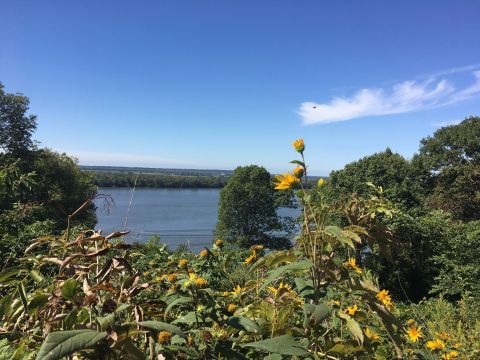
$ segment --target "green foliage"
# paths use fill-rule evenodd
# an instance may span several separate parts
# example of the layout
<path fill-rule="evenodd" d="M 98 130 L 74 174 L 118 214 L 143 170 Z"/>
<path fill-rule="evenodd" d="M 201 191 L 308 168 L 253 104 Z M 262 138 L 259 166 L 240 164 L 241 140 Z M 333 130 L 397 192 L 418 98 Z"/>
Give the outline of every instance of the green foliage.
<path fill-rule="evenodd" d="M 412 179 L 411 169 L 409 161 L 398 154 L 394 153 L 389 149 L 383 152 L 374 154 L 363 158 L 347 165 L 343 169 L 331 172 L 328 182 L 328 196 L 333 200 L 337 200 L 343 196 L 347 196 L 354 192 L 363 195 L 367 194 L 370 190 L 364 185 L 369 182 L 381 187 L 384 189 L 384 196 L 391 201 L 402 208 L 406 209 L 418 206 L 420 201 L 422 191 Z"/>
<path fill-rule="evenodd" d="M 216 236 L 231 243 L 235 243 L 244 247 L 248 247 L 254 244 L 263 244 L 272 248 L 280 248 L 288 246 L 288 242 L 273 234 L 285 229 L 276 211 L 278 207 L 274 190 L 271 180 L 271 175 L 262 167 L 253 165 L 237 168 L 229 179 L 226 186 L 222 189 L 220 195 L 218 219 L 216 230 Z"/>
<path fill-rule="evenodd" d="M 83 204 L 88 199 L 92 199 L 96 194 L 97 190 L 92 175 L 81 170 L 78 165 L 77 160 L 65 154 L 58 153 L 47 149 L 42 149 L 37 151 L 33 155 L 34 159 L 29 170 L 35 172 L 35 180 L 37 185 L 34 188 L 31 195 L 28 199 L 31 202 L 40 202 L 46 205 L 41 220 L 50 219 L 55 222 L 55 229 L 60 230 L 66 228 L 67 217 Z M 96 223 L 95 207 L 92 202 L 87 208 L 75 217 L 74 223 L 83 225 L 88 228 L 93 227 Z"/>
<path fill-rule="evenodd" d="M 470 297 L 454 302 L 448 301 L 442 297 L 433 298 L 399 309 L 402 317 L 406 320 L 411 319 L 422 326 L 424 330 L 424 342 L 441 338 L 445 343 L 447 348 L 442 350 L 444 353 L 457 347 L 453 345 L 459 345 L 457 350 L 460 354 L 459 359 L 477 359 L 480 355 L 480 305 L 478 302 L 478 298 Z M 438 357 L 441 355 L 439 351 L 436 351 Z M 439 358 L 431 356 L 426 358 Z"/>
<path fill-rule="evenodd" d="M 37 219 L 43 208 L 39 204 L 25 202 L 34 187 L 36 186 L 35 173 L 23 173 L 19 167 L 19 161 L 17 161 L 0 168 L 0 255 L 3 259 L 2 269 L 10 264 L 10 260 L 22 254 L 27 245 L 28 241 L 37 236 L 46 235 L 52 231 L 53 227 L 51 221 L 38 221 Z"/>
<path fill-rule="evenodd" d="M 461 296 L 472 296 L 480 300 L 480 221 L 474 221 L 468 223 L 452 222 L 446 230 L 447 234 L 443 237 L 437 238 L 435 255 L 433 258 L 433 265 L 439 269 L 438 274 L 435 279 L 435 284 L 432 289 L 433 293 L 442 294 L 453 299 L 457 299 Z"/>
<path fill-rule="evenodd" d="M 100 341 L 104 339 L 109 335 L 105 332 L 100 332 L 93 330 L 84 329 L 80 330 L 76 330 L 57 332 L 53 332 L 48 335 L 39 352 L 36 359 L 39 360 L 51 360 L 60 359 L 65 356 L 73 353 L 79 350 L 92 348 Z"/>
<path fill-rule="evenodd" d="M 152 174 L 125 172 L 89 171 L 93 176 L 95 180 L 95 184 L 100 187 L 133 187 L 136 181 L 136 187 L 143 188 L 143 187 L 152 188 L 222 188 L 225 184 L 227 180 L 227 176 L 209 175 L 178 175 Z"/>
<path fill-rule="evenodd" d="M 432 137 L 428 137 L 422 140 L 419 152 L 413 159 L 413 164 L 420 184 L 429 190 L 429 202 L 431 206 L 450 212 L 454 218 L 466 221 L 475 220 L 480 220 L 480 117 L 469 117 L 459 124 L 442 128 L 436 131 Z"/>
<path fill-rule="evenodd" d="M 3 84 L 0 82 L 0 148 L 14 157 L 21 156 L 32 149 L 34 145 L 31 137 L 37 126 L 36 120 L 36 116 L 27 114 L 29 107 L 29 98 L 20 94 L 5 93 Z"/>
<path fill-rule="evenodd" d="M 2 267 L 10 266 L 18 255 L 22 254 L 26 247 L 27 242 L 33 238 L 46 235 L 53 232 L 58 233 L 65 229 L 70 215 L 87 200 L 93 198 L 96 194 L 93 178 L 80 170 L 75 160 L 64 154 L 59 154 L 47 149 L 39 149 L 35 147 L 31 137 L 36 127 L 36 116 L 27 115 L 29 99 L 21 94 L 9 94 L 4 92 L 2 84 L 0 82 L 0 147 L 3 151 L 0 155 L 0 255 L 4 260 Z M 70 228 L 77 225 L 92 227 L 96 224 L 95 208 L 93 203 L 88 203 L 83 212 L 71 220 Z"/>
<path fill-rule="evenodd" d="M 431 137 L 422 140 L 419 153 L 410 161 L 388 150 L 369 156 L 347 165 L 341 170 L 332 172 L 326 187 L 326 196 L 333 201 L 340 203 L 352 190 L 361 196 L 369 195 L 370 190 L 365 183 L 372 182 L 382 187 L 384 196 L 391 201 L 397 210 L 397 215 L 392 219 L 385 218 L 384 222 L 392 231 L 394 257 L 382 257 L 375 251 L 365 253 L 361 247 L 357 247 L 357 260 L 378 273 L 381 284 L 391 289 L 398 298 L 418 301 L 432 292 L 445 292 L 457 298 L 462 291 L 472 291 L 471 277 L 478 265 L 474 258 L 464 255 L 465 244 L 474 243 L 472 229 L 479 226 L 474 224 L 464 227 L 452 220 L 472 221 L 479 218 L 480 200 L 480 146 L 478 140 L 480 136 L 480 117 L 470 117 L 458 125 L 441 128 Z M 333 217 L 341 224 L 345 223 L 345 215 L 337 214 Z"/>

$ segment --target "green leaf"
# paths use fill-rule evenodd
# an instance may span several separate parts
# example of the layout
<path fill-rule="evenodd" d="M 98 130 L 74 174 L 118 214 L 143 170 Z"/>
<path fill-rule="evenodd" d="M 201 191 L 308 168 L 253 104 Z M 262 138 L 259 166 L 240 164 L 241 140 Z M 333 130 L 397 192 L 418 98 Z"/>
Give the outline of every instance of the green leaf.
<path fill-rule="evenodd" d="M 298 277 L 294 279 L 297 290 L 297 293 L 302 297 L 306 299 L 313 299 L 313 297 L 315 290 L 313 286 L 313 281 L 311 280 L 306 280 L 300 277 Z"/>
<path fill-rule="evenodd" d="M 15 350 L 11 347 L 10 342 L 8 339 L 1 339 L 0 342 L 0 360 L 9 360 L 13 357 L 14 351 Z"/>
<path fill-rule="evenodd" d="M 13 294 L 9 294 L 0 299 L 0 318 L 2 318 L 5 316 L 7 319 L 8 317 L 12 310 L 11 305 L 13 301 Z"/>
<path fill-rule="evenodd" d="M 31 270 L 30 273 L 30 275 L 35 282 L 37 283 L 41 283 L 44 279 L 43 275 L 37 270 Z"/>
<path fill-rule="evenodd" d="M 228 319 L 227 324 L 237 329 L 246 331 L 252 333 L 259 334 L 260 332 L 260 328 L 256 322 L 250 319 L 245 317 L 241 317 L 233 316 Z"/>
<path fill-rule="evenodd" d="M 167 348 L 167 349 L 173 352 L 177 353 L 182 352 L 189 356 L 189 358 L 196 359 L 197 359 L 201 358 L 199 353 L 197 352 L 195 348 L 191 347 L 180 346 L 176 345 L 170 345 L 165 347 Z"/>
<path fill-rule="evenodd" d="M 17 286 L 17 290 L 23 305 L 25 312 L 29 311 L 28 310 L 28 306 L 27 297 L 25 289 L 23 282 L 19 282 Z"/>
<path fill-rule="evenodd" d="M 313 323 L 314 326 L 319 324 L 323 320 L 328 317 L 331 312 L 332 312 L 333 308 L 325 304 L 317 304 L 319 305 L 311 304 L 305 304 L 302 306 L 304 313 L 305 318 L 304 321 L 304 327 L 306 328 Z"/>
<path fill-rule="evenodd" d="M 108 314 L 108 315 L 101 317 L 100 316 L 96 318 L 96 320 L 102 330 L 106 330 L 107 327 L 114 323 L 115 319 L 115 314 L 113 313 Z"/>
<path fill-rule="evenodd" d="M 61 292 L 62 296 L 66 299 L 71 299 L 76 295 L 79 284 L 77 280 L 73 279 L 68 279 L 70 280 L 65 281 L 62 287 Z"/>
<path fill-rule="evenodd" d="M 338 240 L 342 243 L 349 246 L 354 249 L 355 247 L 351 239 L 346 236 L 343 233 L 341 229 L 336 226 L 326 226 L 324 230 L 324 233 L 329 236 L 337 239 Z"/>
<path fill-rule="evenodd" d="M 28 314 L 31 316 L 40 308 L 42 307 L 48 302 L 49 294 L 36 294 L 30 301 L 28 305 Z"/>
<path fill-rule="evenodd" d="M 363 344 L 364 338 L 363 333 L 360 326 L 357 321 L 353 320 L 355 319 L 349 318 L 351 319 L 347 319 L 347 327 L 350 332 L 355 339 L 361 344 Z"/>
<path fill-rule="evenodd" d="M 309 356 L 310 354 L 307 350 L 298 343 L 292 336 L 288 335 L 282 335 L 274 338 L 263 340 L 257 342 L 253 342 L 240 345 L 243 347 L 251 347 L 265 352 L 293 356 Z"/>
<path fill-rule="evenodd" d="M 53 332 L 48 335 L 42 345 L 37 356 L 36 360 L 55 360 L 74 353 L 79 350 L 92 348 L 96 344 L 108 336 L 107 332 L 99 332 L 87 329 L 83 329 L 81 330 L 74 330 L 57 332 Z"/>
<path fill-rule="evenodd" d="M 145 355 L 139 348 L 135 346 L 131 340 L 132 339 L 124 339 L 126 340 L 116 342 L 113 348 L 119 350 L 121 353 L 121 359 L 124 360 L 145 360 Z"/>
<path fill-rule="evenodd" d="M 338 343 L 328 350 L 327 349 L 327 353 L 334 352 L 343 355 L 348 355 L 357 352 L 363 351 L 365 350 L 363 346 L 359 346 L 355 343 L 352 341 L 348 341 L 343 343 Z"/>
<path fill-rule="evenodd" d="M 191 324 L 196 323 L 197 319 L 196 314 L 194 311 L 192 311 L 177 319 L 176 319 L 172 322 L 173 324 L 180 323 Z"/>
<path fill-rule="evenodd" d="M 119 305 L 118 305 L 114 312 L 116 313 L 114 314 L 118 314 L 128 310 L 132 307 L 130 304 L 123 303 Z"/>
<path fill-rule="evenodd" d="M 161 331 L 167 331 L 171 333 L 176 334 L 180 336 L 185 337 L 185 335 L 182 330 L 178 327 L 174 325 L 158 321 L 143 321 L 136 323 L 136 324 L 143 327 L 154 330 Z"/>
<path fill-rule="evenodd" d="M 76 322 L 78 318 L 78 314 L 79 314 L 78 310 L 72 310 L 67 316 L 64 320 L 64 329 L 72 329 L 76 323 Z"/>
<path fill-rule="evenodd" d="M 291 263 L 297 260 L 297 256 L 296 256 L 289 251 L 288 252 L 284 251 L 281 251 L 270 257 L 266 260 L 266 265 L 267 265 L 273 268 L 282 263 Z"/>
<path fill-rule="evenodd" d="M 3 285 L 7 285 L 11 283 L 11 282 L 18 281 L 17 279 L 17 275 L 18 275 L 29 272 L 24 268 L 20 267 L 14 267 L 0 273 L 0 283 Z M 15 279 L 10 279 L 13 278 Z"/>
<path fill-rule="evenodd" d="M 167 316 L 171 309 L 176 306 L 178 305 L 187 304 L 191 302 L 193 300 L 189 297 L 180 297 L 170 302 L 165 311 L 164 318 L 165 319 L 167 319 Z"/>

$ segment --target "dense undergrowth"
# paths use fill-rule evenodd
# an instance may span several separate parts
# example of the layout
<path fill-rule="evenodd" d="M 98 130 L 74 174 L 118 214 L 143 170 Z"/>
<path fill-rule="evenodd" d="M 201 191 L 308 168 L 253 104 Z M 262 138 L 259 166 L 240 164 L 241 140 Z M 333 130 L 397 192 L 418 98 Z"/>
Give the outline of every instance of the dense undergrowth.
<path fill-rule="evenodd" d="M 331 203 L 325 193 L 324 180 L 320 181 L 316 189 L 301 189 L 307 175 L 303 157 L 304 141 L 296 141 L 293 146 L 302 157 L 293 173 L 277 177 L 277 190 L 297 188 L 297 197 L 304 211 L 299 222 L 301 230 L 292 249 L 271 251 L 258 244 L 243 250 L 217 239 L 211 247 L 195 255 L 183 247 L 172 253 L 159 243 L 137 245 L 126 242 L 126 233 L 118 232 L 105 236 L 92 230 L 69 228 L 62 234 L 35 238 L 15 266 L 0 272 L 0 359 L 168 359 L 285 359 L 289 358 L 308 359 L 475 359 L 480 353 L 478 306 L 468 294 L 456 304 L 438 297 L 412 304 L 395 301 L 391 294 L 400 290 L 380 288 L 375 272 L 360 266 L 362 258 L 357 249 L 389 257 L 394 233 L 387 223 L 396 216 L 396 210 L 384 196 L 382 188 L 369 184 L 368 196 L 351 195 L 342 203 Z M 341 227 L 335 220 L 339 213 L 348 221 Z"/>

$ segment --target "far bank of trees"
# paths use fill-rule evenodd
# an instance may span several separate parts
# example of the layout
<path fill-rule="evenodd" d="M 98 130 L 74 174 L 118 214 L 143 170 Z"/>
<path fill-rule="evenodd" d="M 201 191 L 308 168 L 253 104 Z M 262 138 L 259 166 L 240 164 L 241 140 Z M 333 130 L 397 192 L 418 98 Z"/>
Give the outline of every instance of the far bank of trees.
<path fill-rule="evenodd" d="M 149 174 L 130 172 L 120 172 L 90 171 L 95 180 L 95 184 L 100 187 L 122 187 L 159 188 L 221 188 L 226 185 L 227 176 L 215 176 L 211 175 L 199 176 L 171 175 Z"/>

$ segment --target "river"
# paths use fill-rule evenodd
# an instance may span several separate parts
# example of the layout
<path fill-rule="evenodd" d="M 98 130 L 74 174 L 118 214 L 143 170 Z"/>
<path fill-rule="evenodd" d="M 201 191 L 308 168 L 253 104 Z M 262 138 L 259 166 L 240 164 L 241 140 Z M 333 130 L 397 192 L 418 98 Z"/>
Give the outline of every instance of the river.
<path fill-rule="evenodd" d="M 102 229 L 104 234 L 124 229 L 126 221 L 129 232 L 128 239 L 132 241 L 144 242 L 154 235 L 159 235 L 162 242 L 166 243 L 170 249 L 174 249 L 181 244 L 188 244 L 195 253 L 205 247 L 211 246 L 218 212 L 219 189 L 167 189 L 137 188 L 134 193 L 130 208 L 129 206 L 132 193 L 132 188 L 100 188 L 98 192 L 102 194 L 110 194 L 115 204 L 107 209 L 101 201 L 96 201 L 98 222 L 97 228 Z M 297 216 L 298 210 L 294 209 L 279 209 L 279 215 L 284 216 Z"/>

